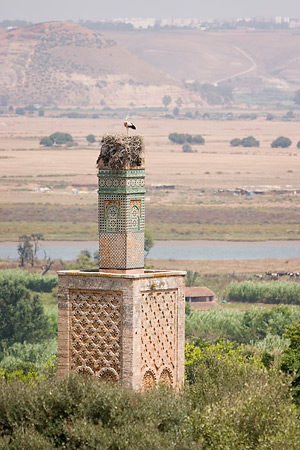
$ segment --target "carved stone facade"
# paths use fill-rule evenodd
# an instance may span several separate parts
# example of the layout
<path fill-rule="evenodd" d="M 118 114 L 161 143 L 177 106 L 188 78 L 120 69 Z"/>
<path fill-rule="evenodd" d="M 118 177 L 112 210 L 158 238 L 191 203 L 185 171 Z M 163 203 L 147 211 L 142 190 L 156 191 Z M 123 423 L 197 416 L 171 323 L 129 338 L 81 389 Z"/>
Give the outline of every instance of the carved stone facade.
<path fill-rule="evenodd" d="M 177 364 L 176 339 L 176 334 L 177 308 L 178 306 L 176 290 L 153 291 L 142 293 L 141 304 L 141 354 L 142 364 L 141 371 L 143 375 L 143 387 L 146 388 L 151 384 L 150 378 L 153 378 L 152 383 L 162 382 L 172 387 L 174 383 L 174 370 Z"/>
<path fill-rule="evenodd" d="M 110 292 L 83 290 L 75 290 L 70 290 L 70 316 L 71 324 L 70 333 L 71 363 L 71 370 L 86 373 L 114 381 L 118 381 L 120 377 L 120 362 L 121 316 L 121 294 L 118 292 Z"/>
<path fill-rule="evenodd" d="M 136 389 L 148 389 L 160 382 L 173 387 L 180 387 L 184 381 L 184 278 L 185 272 L 161 272 L 147 271 L 143 274 L 116 274 L 96 272 L 64 271 L 59 273 L 59 343 L 58 374 L 62 376 L 74 372 L 86 373 L 106 381 L 126 383 Z"/>

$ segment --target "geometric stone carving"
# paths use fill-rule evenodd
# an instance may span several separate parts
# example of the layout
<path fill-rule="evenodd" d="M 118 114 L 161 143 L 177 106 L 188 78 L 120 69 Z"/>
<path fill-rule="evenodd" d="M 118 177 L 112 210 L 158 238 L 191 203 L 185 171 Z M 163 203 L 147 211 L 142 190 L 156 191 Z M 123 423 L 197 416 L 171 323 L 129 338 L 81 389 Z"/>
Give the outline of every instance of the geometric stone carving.
<path fill-rule="evenodd" d="M 147 390 L 160 383 L 176 388 L 182 387 L 184 380 L 184 312 L 185 308 L 184 291 L 184 272 L 172 272 L 147 270 L 143 273 L 114 273 L 72 270 L 59 272 L 58 307 L 59 311 L 58 330 L 58 373 L 60 377 L 76 372 L 87 374 L 108 382 L 119 382 L 138 390 L 142 389 Z"/>
<path fill-rule="evenodd" d="M 70 342 L 71 348 L 71 369 L 77 372 L 81 372 L 88 373 L 103 379 L 115 381 L 119 380 L 120 374 L 120 326 L 121 322 L 120 311 L 121 302 L 120 293 L 113 293 L 97 291 L 79 290 L 71 290 L 70 295 L 71 317 Z"/>
<path fill-rule="evenodd" d="M 154 376 L 154 380 L 172 386 L 173 384 L 173 372 L 176 365 L 176 331 L 177 309 L 177 292 L 171 289 L 170 291 L 143 293 L 141 303 L 141 353 L 142 365 L 141 369 L 143 377 L 151 371 Z"/>

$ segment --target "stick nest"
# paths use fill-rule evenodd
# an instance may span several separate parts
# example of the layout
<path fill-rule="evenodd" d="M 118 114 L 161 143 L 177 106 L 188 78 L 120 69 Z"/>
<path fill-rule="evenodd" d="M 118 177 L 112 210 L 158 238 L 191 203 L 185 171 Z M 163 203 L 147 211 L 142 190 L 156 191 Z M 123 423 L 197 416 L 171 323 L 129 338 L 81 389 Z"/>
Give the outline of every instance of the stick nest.
<path fill-rule="evenodd" d="M 106 167 L 112 170 L 119 170 L 140 167 L 144 164 L 144 145 L 142 136 L 137 135 L 133 136 L 119 135 L 106 135 L 102 137 L 100 154 L 97 161 L 98 168 L 102 167 Z"/>

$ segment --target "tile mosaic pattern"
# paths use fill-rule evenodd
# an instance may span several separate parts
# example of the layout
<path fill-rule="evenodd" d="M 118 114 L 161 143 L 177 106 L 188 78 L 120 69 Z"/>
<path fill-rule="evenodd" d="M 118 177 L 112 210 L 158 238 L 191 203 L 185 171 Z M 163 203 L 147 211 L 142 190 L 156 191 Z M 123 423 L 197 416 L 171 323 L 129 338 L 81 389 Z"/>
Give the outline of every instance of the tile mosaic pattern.
<path fill-rule="evenodd" d="M 144 202 L 145 193 L 144 182 L 145 172 L 143 168 L 138 170 L 123 170 L 119 171 L 99 170 L 98 175 L 99 182 L 98 199 L 99 258 L 99 269 L 131 269 L 144 267 L 144 241 L 145 219 L 145 200 Z"/>

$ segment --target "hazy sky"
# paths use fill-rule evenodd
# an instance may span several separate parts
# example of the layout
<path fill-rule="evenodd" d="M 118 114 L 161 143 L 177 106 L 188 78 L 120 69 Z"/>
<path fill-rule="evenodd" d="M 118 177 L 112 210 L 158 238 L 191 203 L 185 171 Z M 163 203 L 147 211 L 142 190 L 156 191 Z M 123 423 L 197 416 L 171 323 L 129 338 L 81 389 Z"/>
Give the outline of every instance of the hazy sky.
<path fill-rule="evenodd" d="M 270 16 L 300 17 L 300 0 L 0 0 L 0 20 L 9 19 L 21 19 L 34 22 L 56 20 L 98 20 L 110 18 L 129 17 L 177 18 L 182 17 L 215 18 Z"/>

